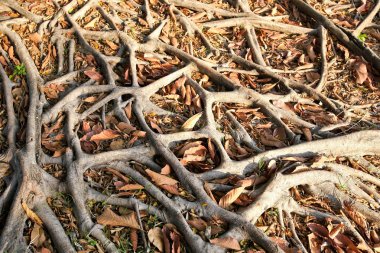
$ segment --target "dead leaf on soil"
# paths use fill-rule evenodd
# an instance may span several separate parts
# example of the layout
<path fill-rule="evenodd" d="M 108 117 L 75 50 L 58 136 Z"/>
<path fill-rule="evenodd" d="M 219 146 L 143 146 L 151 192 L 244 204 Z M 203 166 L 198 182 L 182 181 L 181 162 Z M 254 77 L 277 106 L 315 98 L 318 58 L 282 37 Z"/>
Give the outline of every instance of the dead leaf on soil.
<path fill-rule="evenodd" d="M 219 202 L 219 206 L 225 208 L 231 205 L 240 195 L 244 190 L 244 187 L 238 187 L 229 191 L 226 195 L 221 198 Z"/>
<path fill-rule="evenodd" d="M 103 80 L 103 76 L 98 72 L 93 69 L 91 70 L 86 70 L 85 69 L 84 74 L 87 76 L 91 79 L 97 81 L 97 82 L 101 82 Z"/>
<path fill-rule="evenodd" d="M 241 248 L 239 242 L 235 239 L 231 237 L 225 237 L 221 238 L 215 238 L 209 241 L 213 244 L 229 249 L 237 250 L 241 250 Z"/>
<path fill-rule="evenodd" d="M 161 229 L 162 228 L 157 227 L 150 229 L 148 232 L 148 238 L 151 243 L 161 252 L 165 251 L 164 250 L 163 233 Z"/>
<path fill-rule="evenodd" d="M 105 129 L 107 130 L 104 130 L 98 134 L 91 136 L 90 140 L 93 141 L 100 141 L 113 139 L 120 136 L 116 131 L 109 129 Z"/>
<path fill-rule="evenodd" d="M 198 113 L 189 118 L 182 126 L 182 130 L 187 131 L 191 131 L 194 127 L 198 121 L 201 117 L 203 113 L 201 112 L 199 113 Z"/>
<path fill-rule="evenodd" d="M 104 212 L 99 216 L 97 217 L 97 221 L 99 224 L 113 226 L 123 226 L 132 228 L 136 229 L 140 229 L 139 223 L 138 223 L 135 212 L 133 212 L 127 215 L 120 216 L 113 212 L 110 208 L 106 208 Z"/>

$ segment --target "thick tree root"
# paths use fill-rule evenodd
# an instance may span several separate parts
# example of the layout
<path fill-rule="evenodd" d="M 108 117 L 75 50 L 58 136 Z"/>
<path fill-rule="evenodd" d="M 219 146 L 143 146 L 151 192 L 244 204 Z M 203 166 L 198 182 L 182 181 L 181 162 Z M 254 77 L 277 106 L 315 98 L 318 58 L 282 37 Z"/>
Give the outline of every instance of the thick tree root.
<path fill-rule="evenodd" d="M 68 194 L 72 200 L 72 207 L 78 228 L 84 237 L 92 236 L 106 252 L 118 252 L 117 243 L 108 238 L 104 228 L 96 223 L 87 204 L 89 200 L 135 210 L 142 228 L 140 212 L 144 211 L 164 222 L 173 224 L 185 241 L 185 247 L 192 252 L 226 252 L 225 248 L 212 243 L 209 239 L 194 232 L 185 213 L 192 212 L 209 221 L 216 219 L 227 225 L 227 231 L 220 236 L 239 240 L 248 239 L 268 252 L 284 252 L 282 248 L 273 241 L 255 225 L 265 212 L 272 208 L 279 209 L 281 227 L 290 227 L 293 245 L 305 253 L 308 248 L 297 233 L 293 215 L 312 216 L 322 220 L 328 218 L 344 224 L 348 232 L 371 252 L 370 247 L 344 211 L 346 202 L 360 212 L 375 230 L 379 230 L 380 186 L 379 169 L 362 156 L 380 155 L 380 147 L 374 140 L 380 140 L 380 130 L 365 130 L 342 135 L 344 127 L 351 126 L 350 116 L 354 115 L 354 110 L 324 94 L 328 74 L 327 39 L 329 33 L 355 54 L 361 56 L 380 71 L 380 58 L 356 38 L 357 34 L 367 27 L 380 7 L 379 2 L 352 34 L 340 28 L 303 1 L 291 0 L 295 7 L 319 23 L 318 30 L 277 22 L 275 17 L 262 17 L 251 12 L 249 2 L 244 0 L 233 2 L 241 12 L 229 11 L 196 1 L 162 1 L 162 10 L 180 23 L 186 35 L 206 48 L 206 57 L 202 57 L 190 45 L 187 50 L 166 42 L 161 36 L 171 24 L 169 19 L 159 20 L 156 8 L 147 0 L 141 5 L 131 1 L 130 6 L 143 10 L 143 17 L 148 27 L 143 39 L 134 38 L 120 15 L 138 15 L 138 11 L 122 9 L 115 1 L 108 1 L 106 9 L 104 1 L 90 0 L 81 6 L 75 0 L 62 7 L 54 0 L 57 11 L 49 20 L 24 9 L 18 4 L 7 0 L 2 3 L 25 17 L 0 21 L 0 32 L 13 44 L 18 60 L 25 65 L 28 96 L 27 117 L 22 141 L 18 140 L 19 124 L 12 92 L 15 85 L 0 62 L 1 89 L 7 120 L 6 132 L 7 148 L 0 156 L 0 161 L 10 165 L 11 171 L 5 189 L 0 196 L 0 252 L 26 252 L 28 247 L 23 234 L 27 218 L 43 225 L 57 252 L 77 252 L 75 246 L 67 235 L 61 222 L 47 202 L 58 193 Z M 256 33 L 258 28 L 308 36 L 319 35 L 321 51 L 321 79 L 311 85 L 284 76 L 298 71 L 271 69 Z M 148 119 L 151 115 L 176 117 L 184 121 L 186 117 L 162 108 L 151 101 L 153 96 L 183 79 L 183 84 L 174 91 L 184 91 L 184 95 L 193 94 L 201 106 L 202 114 L 196 129 L 165 134 L 158 131 Z M 135 124 L 147 139 L 133 143 L 127 148 L 93 154 L 86 153 L 78 133 L 85 120 L 95 117 L 106 130 L 111 117 L 129 126 Z M 44 80 L 22 37 L 12 29 L 12 24 L 25 24 L 29 22 L 37 23 L 39 35 L 49 32 L 56 51 L 56 71 L 48 80 Z M 128 198 L 105 194 L 93 188 L 83 177 L 87 170 L 105 171 L 110 170 L 143 186 L 145 191 L 160 204 L 161 209 L 132 196 Z M 196 174 L 176 156 L 172 148 L 183 141 L 207 139 L 221 161 L 214 169 Z M 264 118 L 283 131 L 287 142 L 277 149 L 267 150 L 262 140 L 256 138 L 250 128 L 241 119 L 231 103 L 257 108 Z M 246 207 L 230 210 L 217 204 L 213 192 L 225 193 L 235 189 L 235 185 L 227 185 L 214 180 L 228 178 L 243 179 L 261 173 L 267 166 L 268 180 L 251 190 L 245 189 L 244 194 L 254 200 Z M 139 164 L 159 173 L 162 167 L 157 157 L 170 166 L 179 183 L 193 199 L 193 202 L 181 196 L 172 197 L 149 180 L 144 170 L 135 168 Z M 241 51 L 219 48 L 203 28 L 224 28 L 237 26 L 244 28 L 247 47 Z M 44 129 L 60 120 L 63 121 L 62 137 L 65 142 L 61 157 L 48 156 L 41 145 Z M 321 126 L 286 108 L 285 103 L 318 106 L 340 121 L 332 126 Z M 267 77 L 276 82 L 276 92 L 261 92 L 228 77 L 224 72 Z M 293 189 L 302 189 L 309 194 L 329 200 L 333 209 L 326 211 L 306 206 L 291 194 Z M 86 30 L 78 19 L 92 9 L 96 9 L 109 28 L 103 31 Z M 141 71 L 141 66 L 150 66 L 149 57 L 158 59 L 159 64 L 178 61 L 169 71 L 148 80 Z M 252 151 L 253 157 L 235 161 L 226 147 L 227 136 L 241 149 L 245 147 Z M 58 95 L 55 103 L 45 97 L 44 90 L 54 85 L 71 86 Z M 199 23 L 184 8 L 213 15 L 221 19 Z M 76 58 L 84 51 L 98 72 L 76 66 Z M 47 164 L 61 166 L 66 173 L 63 180 L 55 178 L 44 170 Z M 116 55 L 109 56 L 94 46 L 93 41 L 107 41 L 109 46 L 118 48 Z M 216 107 L 226 118 L 230 135 L 218 130 L 220 117 L 213 111 Z M 363 171 L 329 158 L 348 157 L 363 167 Z M 236 68 L 219 64 L 221 59 L 228 59 Z M 1 48 L 0 52 L 10 68 L 10 60 L 6 52 Z M 79 78 L 83 73 L 93 79 L 83 82 Z M 292 162 L 280 168 L 275 167 L 287 159 Z M 121 78 L 119 65 L 128 65 Z M 83 100 L 91 101 L 94 96 L 96 101 L 84 105 Z M 141 234 L 146 248 L 145 230 Z M 252 57 L 252 61 L 242 56 L 246 53 Z M 196 102 L 189 97 L 188 105 Z M 207 81 L 213 84 L 207 88 Z"/>

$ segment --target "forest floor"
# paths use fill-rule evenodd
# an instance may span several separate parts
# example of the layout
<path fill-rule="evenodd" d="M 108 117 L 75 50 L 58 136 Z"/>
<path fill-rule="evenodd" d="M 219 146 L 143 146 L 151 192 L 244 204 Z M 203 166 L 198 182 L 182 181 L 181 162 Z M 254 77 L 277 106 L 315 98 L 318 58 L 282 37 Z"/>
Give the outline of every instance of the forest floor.
<path fill-rule="evenodd" d="M 0 236 L 0 252 L 265 252 L 380 252 L 380 57 L 380 1 L 317 0 L 225 0 L 87 0 L 36 1 L 32 0 L 2 0 L 0 4 Z"/>

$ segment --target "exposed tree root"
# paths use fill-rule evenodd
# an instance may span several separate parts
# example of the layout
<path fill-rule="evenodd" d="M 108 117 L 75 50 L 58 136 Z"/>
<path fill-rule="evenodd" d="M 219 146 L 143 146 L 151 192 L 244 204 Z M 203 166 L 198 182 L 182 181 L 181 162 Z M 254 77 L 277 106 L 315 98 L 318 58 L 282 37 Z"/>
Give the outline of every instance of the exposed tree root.
<path fill-rule="evenodd" d="M 64 6 L 54 1 L 57 10 L 50 20 L 24 9 L 18 4 L 7 0 L 2 3 L 25 17 L 0 21 L 0 31 L 12 44 L 19 61 L 25 65 L 28 102 L 27 120 L 21 125 L 15 110 L 16 102 L 12 93 L 15 83 L 8 77 L 10 72 L 0 62 L 1 88 L 7 120 L 6 131 L 7 150 L 1 152 L 0 161 L 10 165 L 11 173 L 8 177 L 5 189 L 0 196 L 0 252 L 24 252 L 29 250 L 23 234 L 27 219 L 42 223 L 57 252 L 77 252 L 75 245 L 66 234 L 63 224 L 49 205 L 48 199 L 60 193 L 68 194 L 72 200 L 72 207 L 77 226 L 82 236 L 94 238 L 105 252 L 118 252 L 118 244 L 107 236 L 106 230 L 95 221 L 87 202 L 92 201 L 135 210 L 141 229 L 140 233 L 145 249 L 148 245 L 140 212 L 145 212 L 156 217 L 162 222 L 174 224 L 185 241 L 185 247 L 192 252 L 226 252 L 225 248 L 213 243 L 211 237 L 194 233 L 187 217 L 189 212 L 208 221 L 216 220 L 228 227 L 220 237 L 239 240 L 247 239 L 268 252 L 285 251 L 256 226 L 259 219 L 271 208 L 278 208 L 281 227 L 290 228 L 292 245 L 306 253 L 308 246 L 298 234 L 293 215 L 313 216 L 321 220 L 329 219 L 344 224 L 346 231 L 371 252 L 370 247 L 346 210 L 347 203 L 361 213 L 376 232 L 380 227 L 380 190 L 379 168 L 362 157 L 380 154 L 380 147 L 374 140 L 380 140 L 380 130 L 351 131 L 351 116 L 355 115 L 355 109 L 329 97 L 325 92 L 329 67 L 327 52 L 328 33 L 332 35 L 352 52 L 362 57 L 380 71 L 380 58 L 355 37 L 367 27 L 380 7 L 379 2 L 353 33 L 340 28 L 302 0 L 290 1 L 302 12 L 318 22 L 319 28 L 315 29 L 282 23 L 274 17 L 263 17 L 251 12 L 249 2 L 245 0 L 234 1 L 237 12 L 194 1 L 163 1 L 160 5 L 166 15 L 172 15 L 183 28 L 185 36 L 206 49 L 205 54 L 167 42 L 162 36 L 172 24 L 169 19 L 158 19 L 157 9 L 147 0 L 141 5 L 131 0 L 130 6 L 143 10 L 143 19 L 148 24 L 140 38 L 131 34 L 127 23 L 117 15 L 138 15 L 138 11 L 124 9 L 113 0 L 105 6 L 105 1 L 90 0 L 81 6 L 75 0 Z M 256 29 L 264 29 L 308 36 L 319 36 L 321 62 L 320 79 L 312 85 L 284 76 L 298 71 L 273 69 L 265 56 Z M 92 154 L 86 151 L 80 132 L 88 118 L 96 119 L 104 130 L 114 133 L 109 127 L 110 117 L 135 131 L 146 139 L 135 142 L 123 140 L 130 147 Z M 154 116 L 176 117 L 184 122 L 189 119 L 180 113 L 162 108 L 151 99 L 168 86 L 175 92 L 182 92 L 188 105 L 198 102 L 200 117 L 190 130 L 164 133 L 148 119 Z M 27 47 L 24 38 L 12 29 L 12 24 L 23 24 L 31 21 L 40 26 L 38 32 L 42 37 L 40 48 L 44 47 L 43 39 L 48 31 L 56 50 L 56 67 L 53 74 L 45 80 Z M 112 170 L 120 177 L 130 179 L 143 187 L 145 192 L 159 203 L 160 207 L 147 203 L 133 196 L 127 198 L 98 191 L 83 177 L 88 169 L 102 173 Z M 220 160 L 213 169 L 195 173 L 185 159 L 176 157 L 176 146 L 188 140 L 205 140 Z M 269 143 L 277 149 L 268 150 L 268 140 L 258 138 L 253 130 L 259 127 L 242 121 L 236 104 L 248 107 L 268 122 L 284 135 L 284 142 Z M 237 26 L 243 27 L 247 47 L 243 49 L 221 48 L 207 33 L 204 28 L 224 28 Z M 188 196 L 172 196 L 150 181 L 146 169 L 161 173 L 161 160 L 171 168 L 171 172 Z M 63 142 L 59 157 L 48 155 L 42 144 L 44 131 L 61 120 Z M 226 208 L 216 202 L 213 192 L 225 194 L 239 187 L 247 188 L 242 193 L 253 200 L 243 208 Z M 288 105 L 315 106 L 338 120 L 331 125 L 321 125 L 290 109 Z M 266 92 L 239 82 L 224 73 L 231 73 L 269 78 L 275 85 Z M 97 10 L 109 28 L 99 31 L 86 30 L 79 19 L 90 10 Z M 306 205 L 291 192 L 298 189 L 317 198 L 328 199 L 332 209 L 326 210 Z M 141 65 L 151 66 L 150 58 L 157 64 L 177 63 L 168 70 L 153 77 L 144 76 Z M 267 172 L 265 181 L 247 186 L 227 185 L 218 180 L 231 178 L 245 180 L 260 176 L 263 169 Z M 235 161 L 227 148 L 226 137 L 240 150 L 246 148 L 251 151 L 252 157 Z M 189 9 L 215 16 L 219 19 L 200 23 L 188 15 Z M 64 179 L 55 178 L 45 170 L 49 163 L 64 168 Z M 119 51 L 111 57 L 93 45 L 103 40 Z M 55 101 L 47 97 L 45 90 L 54 85 L 61 85 L 65 91 L 58 94 Z M 76 65 L 76 59 L 83 53 L 96 69 Z M 225 115 L 229 135 L 222 131 L 219 114 Z M 0 48 L 5 61 L 10 65 L 10 57 Z M 92 79 L 83 82 L 83 73 Z M 234 64 L 221 66 L 220 61 Z M 339 157 L 349 157 L 341 163 Z M 19 134 L 20 126 L 25 131 Z"/>

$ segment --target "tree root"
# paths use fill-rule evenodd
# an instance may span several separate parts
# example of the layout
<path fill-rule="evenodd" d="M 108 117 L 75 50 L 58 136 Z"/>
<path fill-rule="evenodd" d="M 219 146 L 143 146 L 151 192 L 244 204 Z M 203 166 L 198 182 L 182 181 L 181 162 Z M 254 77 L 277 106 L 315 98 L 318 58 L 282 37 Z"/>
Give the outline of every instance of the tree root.
<path fill-rule="evenodd" d="M 380 154 L 380 147 L 373 142 L 380 138 L 380 130 L 367 130 L 340 135 L 349 131 L 338 131 L 350 124 L 356 107 L 348 107 L 342 102 L 329 98 L 324 92 L 329 64 L 327 57 L 327 32 L 335 36 L 352 52 L 363 57 L 380 71 L 379 57 L 355 37 L 371 22 L 379 7 L 379 2 L 352 34 L 340 28 L 301 0 L 292 1 L 300 10 L 320 23 L 318 30 L 279 22 L 277 17 L 263 17 L 251 12 L 249 3 L 244 0 L 234 2 L 242 12 L 229 11 L 196 1 L 167 1 L 161 8 L 170 15 L 177 18 L 191 39 L 195 32 L 210 53 L 207 58 L 202 58 L 193 44 L 187 51 L 164 42 L 159 36 L 169 20 L 164 20 L 155 27 L 155 19 L 161 17 L 153 12 L 148 0 L 142 6 L 133 1 L 129 3 L 136 8 L 144 8 L 143 17 L 152 31 L 141 40 L 133 38 L 121 15 L 140 15 L 133 10 L 125 10 L 112 0 L 106 7 L 97 0 L 89 0 L 80 7 L 75 0 L 62 7 L 55 1 L 57 12 L 48 20 L 10 1 L 3 2 L 25 17 L 0 21 L 0 31 L 12 43 L 19 61 L 25 65 L 28 100 L 27 119 L 22 136 L 25 140 L 18 140 L 19 125 L 12 90 L 14 84 L 8 76 L 9 69 L 0 65 L 1 85 L 7 120 L 7 151 L 1 155 L 1 161 L 11 165 L 12 172 L 0 197 L 0 223 L 3 227 L 0 236 L 0 251 L 25 252 L 27 244 L 24 238 L 25 220 L 41 221 L 57 252 L 73 252 L 77 250 L 67 235 L 61 221 L 46 202 L 58 192 L 69 194 L 73 201 L 72 206 L 82 237 L 94 237 L 106 252 L 118 252 L 117 244 L 108 238 L 104 228 L 95 222 L 87 205 L 88 199 L 136 211 L 145 249 L 148 245 L 140 214 L 143 210 L 166 223 L 172 223 L 184 239 L 188 250 L 192 252 L 226 252 L 224 248 L 210 242 L 210 237 L 195 234 L 188 222 L 188 213 L 194 214 L 208 221 L 217 219 L 229 226 L 221 238 L 231 237 L 236 240 L 249 239 L 268 252 L 284 251 L 254 224 L 270 207 L 279 209 L 281 228 L 289 227 L 292 234 L 292 244 L 303 252 L 307 252 L 307 247 L 298 235 L 292 213 L 305 216 L 310 215 L 322 220 L 328 218 L 344 224 L 347 231 L 363 245 L 370 246 L 345 214 L 344 205 L 350 202 L 374 228 L 379 229 L 380 195 L 377 190 L 380 180 L 372 174 L 379 174 L 379 169 L 362 157 Z M 280 75 L 295 72 L 272 69 L 268 60 L 264 58 L 254 29 L 265 29 L 295 34 L 319 35 L 321 51 L 321 78 L 315 87 Z M 150 116 L 175 116 L 185 121 L 186 117 L 159 107 L 150 98 L 183 78 L 184 92 L 194 95 L 202 108 L 202 115 L 195 130 L 164 134 L 147 121 Z M 85 136 L 80 139 L 82 123 L 95 117 L 103 131 L 121 122 L 127 127 L 136 126 L 135 132 L 144 137 L 117 150 L 88 154 L 83 147 Z M 128 177 L 144 187 L 145 191 L 160 204 L 161 209 L 134 197 L 126 198 L 100 193 L 82 178 L 87 169 L 102 171 L 111 168 L 124 178 Z M 39 35 L 51 31 L 49 43 L 55 43 L 57 56 L 56 72 L 44 81 L 20 34 L 10 28 L 10 24 L 25 24 L 29 22 L 37 23 Z M 271 160 L 288 161 L 284 166 L 266 172 L 267 181 L 243 193 L 254 200 L 245 207 L 236 209 L 223 208 L 217 204 L 212 192 L 225 193 L 235 189 L 236 185 L 224 184 L 214 179 L 243 179 L 252 174 L 259 175 Z M 288 147 L 267 150 L 252 133 L 254 125 L 250 128 L 241 122 L 237 111 L 227 103 L 257 107 L 262 116 L 275 127 L 284 131 Z M 220 160 L 215 169 L 196 174 L 177 157 L 172 149 L 180 142 L 207 139 Z M 215 45 L 202 28 L 221 28 L 243 26 L 253 62 L 241 57 L 245 50 L 235 52 Z M 180 195 L 173 198 L 149 180 L 141 165 L 160 173 L 163 163 L 171 167 L 171 174 L 195 201 L 191 201 Z M 335 124 L 322 126 L 278 105 L 275 101 L 320 107 L 342 120 Z M 59 117 L 64 117 L 63 132 L 64 146 L 61 157 L 53 157 L 45 153 L 41 145 L 44 129 L 54 125 Z M 269 77 L 278 83 L 275 92 L 262 93 L 230 78 L 222 72 Z M 227 134 L 219 130 L 218 117 L 212 109 L 217 107 L 225 116 L 231 136 L 227 137 L 239 148 L 246 147 L 253 153 L 253 157 L 239 161 L 233 161 L 225 147 Z M 313 196 L 327 198 L 333 209 L 326 211 L 304 205 L 289 193 L 298 186 Z M 85 30 L 78 19 L 94 7 L 99 12 L 109 28 L 99 31 Z M 89 77 L 95 79 L 83 81 L 82 74 L 89 70 L 76 65 L 77 51 L 92 55 L 97 74 L 105 78 Z M 317 157 L 350 157 L 367 170 L 362 171 L 344 164 L 319 162 Z M 102 40 L 120 45 L 113 55 L 107 55 L 88 40 Z M 45 97 L 44 89 L 54 85 L 68 86 L 53 103 Z M 199 23 L 181 8 L 204 12 L 217 20 Z M 44 169 L 47 164 L 62 166 L 66 174 L 63 179 L 55 178 Z M 148 71 L 155 64 L 168 67 L 168 71 L 146 78 L 141 70 Z M 1 48 L 1 54 L 10 69 L 11 57 Z M 234 68 L 219 61 L 226 60 L 247 69 Z M 300 136 L 309 131 L 313 138 L 306 142 Z M 82 99 L 95 96 L 95 102 L 84 104 Z M 158 60 L 152 60 L 142 55 L 147 53 Z M 124 134 L 120 138 L 133 137 L 133 133 Z M 204 78 L 199 83 L 198 74 Z M 63 26 L 62 18 L 67 20 Z"/>

